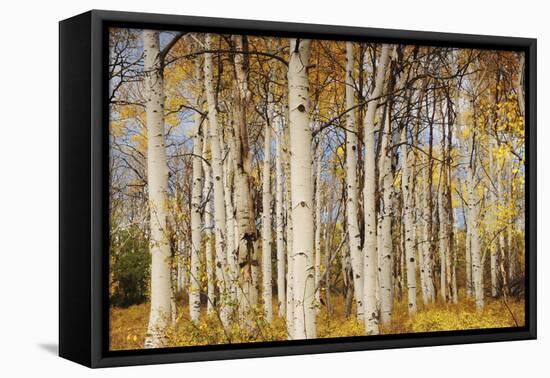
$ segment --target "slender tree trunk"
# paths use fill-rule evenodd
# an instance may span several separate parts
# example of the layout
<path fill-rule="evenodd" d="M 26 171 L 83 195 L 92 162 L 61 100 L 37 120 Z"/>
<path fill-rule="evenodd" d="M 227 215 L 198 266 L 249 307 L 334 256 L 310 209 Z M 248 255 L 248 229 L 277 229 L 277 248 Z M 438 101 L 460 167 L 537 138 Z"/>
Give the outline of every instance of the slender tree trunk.
<path fill-rule="evenodd" d="M 213 187 L 214 197 L 214 211 L 216 250 L 216 276 L 220 292 L 219 304 L 220 312 L 220 319 L 225 329 L 229 326 L 229 314 L 227 284 L 227 278 L 225 268 L 227 266 L 225 233 L 226 231 L 226 219 L 223 188 L 223 160 L 221 152 L 217 114 L 216 94 L 213 83 L 213 70 L 211 53 L 205 53 L 204 72 L 205 89 L 206 93 L 208 109 L 209 138 L 211 147 L 212 161 Z M 212 37 L 209 33 L 206 37 L 206 49 L 210 51 Z"/>
<path fill-rule="evenodd" d="M 202 152 L 202 136 L 201 127 L 202 117 L 199 113 L 195 113 L 195 130 L 193 138 L 193 173 L 192 192 L 191 215 L 191 227 L 192 231 L 191 254 L 190 278 L 189 299 L 189 314 L 191 321 L 195 322 L 199 320 L 200 312 L 200 260 L 201 238 L 202 223 L 201 214 L 203 177 L 202 162 L 201 156 Z"/>
<path fill-rule="evenodd" d="M 277 126 L 276 163 L 276 239 L 277 261 L 277 284 L 278 310 L 279 316 L 284 318 L 286 315 L 286 295 L 285 280 L 286 262 L 284 238 L 284 216 L 283 181 L 282 152 L 282 145 L 283 134 L 282 123 L 279 115 L 274 122 Z"/>
<path fill-rule="evenodd" d="M 171 255 L 167 229 L 167 210 L 168 197 L 167 193 L 168 179 L 168 172 L 165 141 L 164 118 L 164 93 L 160 46 L 159 31 L 143 30 L 145 86 L 147 138 L 148 142 L 147 155 L 147 178 L 149 193 L 150 225 L 150 251 L 152 259 L 151 270 L 151 303 L 148 327 L 145 342 L 145 348 L 156 348 L 164 346 L 166 342 L 165 331 L 168 325 L 171 312 L 171 274 L 170 263 Z"/>
<path fill-rule="evenodd" d="M 474 158 L 475 150 L 475 133 L 473 131 L 470 148 L 470 160 L 467 175 L 468 201 L 468 229 L 470 234 L 472 273 L 472 279 L 474 295 L 477 309 L 480 310 L 484 308 L 483 275 L 481 256 L 481 245 L 479 232 L 478 220 L 480 212 L 480 201 L 476 192 L 475 173 L 475 162 Z"/>
<path fill-rule="evenodd" d="M 364 135 L 365 156 L 364 167 L 365 176 L 364 193 L 364 213 L 365 221 L 363 263 L 364 284 L 365 328 L 367 335 L 379 334 L 378 319 L 378 313 L 376 296 L 377 278 L 377 248 L 376 225 L 376 174 L 375 139 L 374 135 L 375 131 L 375 117 L 379 99 L 383 92 L 384 81 L 386 74 L 386 68 L 388 63 L 390 47 L 387 45 L 383 45 L 379 63 L 378 64 L 374 90 L 367 107 L 367 111 L 365 116 Z"/>
<path fill-rule="evenodd" d="M 271 128 L 273 124 L 274 115 L 273 106 L 273 96 L 268 86 L 269 93 L 268 96 L 268 113 L 267 111 L 268 120 L 264 132 L 264 156 L 263 177 L 262 188 L 263 192 L 262 199 L 262 296 L 264 307 L 265 316 L 267 321 L 271 322 L 273 318 L 272 301 L 272 278 L 271 255 L 272 236 L 271 211 Z"/>
<path fill-rule="evenodd" d="M 322 157 L 323 139 L 321 134 L 319 138 L 319 143 L 317 147 L 316 160 L 315 190 L 315 263 L 315 286 L 317 289 L 315 292 L 315 299 L 317 311 L 318 312 L 320 308 L 320 293 L 321 265 L 321 230 L 322 226 L 321 215 L 321 183 L 322 161 Z"/>
<path fill-rule="evenodd" d="M 381 132 L 382 143 L 381 145 L 380 168 L 381 199 L 379 211 L 380 215 L 379 226 L 380 233 L 378 235 L 380 239 L 379 262 L 380 298 L 380 322 L 385 325 L 390 324 L 392 311 L 392 254 L 393 246 L 391 229 L 391 225 L 393 213 L 393 176 L 391 164 L 392 154 L 391 142 L 392 136 L 390 105 L 388 104 L 386 108 L 385 124 Z"/>
<path fill-rule="evenodd" d="M 411 176 L 409 167 L 414 154 L 409 152 L 407 145 L 407 127 L 404 126 L 401 133 L 402 153 L 402 175 L 401 184 L 403 196 L 404 238 L 407 282 L 408 314 L 413 314 L 417 312 L 416 295 L 416 268 L 414 231 L 413 216 L 413 198 L 412 185 L 413 176 Z"/>
<path fill-rule="evenodd" d="M 357 160 L 358 141 L 356 132 L 357 130 L 357 124 L 354 110 L 347 112 L 346 125 L 346 177 L 347 205 L 346 210 L 350 252 L 357 316 L 359 320 L 364 321 L 364 303 L 363 256 L 361 245 L 361 234 L 359 229 L 358 214 L 358 183 Z M 351 109 L 355 107 L 355 95 L 353 75 L 354 65 L 353 44 L 350 42 L 346 42 L 346 108 Z"/>
<path fill-rule="evenodd" d="M 223 163 L 224 173 L 223 177 L 224 195 L 226 210 L 226 231 L 227 249 L 226 247 L 229 271 L 228 275 L 229 285 L 228 289 L 230 297 L 233 302 L 237 299 L 237 280 L 238 276 L 237 255 L 236 228 L 235 213 L 233 203 L 233 199 L 231 194 L 233 190 L 232 179 L 233 175 L 232 162 L 232 157 L 226 143 L 222 143 L 223 139 L 220 134 L 220 142 L 224 147 L 224 156 L 226 156 Z"/>
<path fill-rule="evenodd" d="M 214 261 L 212 253 L 212 219 L 211 200 L 210 202 L 212 188 L 211 169 L 210 165 L 203 159 L 202 163 L 204 178 L 203 194 L 204 208 L 204 214 L 205 256 L 206 268 L 207 290 L 207 314 L 210 315 L 214 312 L 215 294 L 215 272 Z M 207 144 L 208 138 L 204 139 L 202 154 L 203 158 L 207 155 Z M 205 119 L 203 122 L 203 134 L 205 134 L 209 127 Z"/>
<path fill-rule="evenodd" d="M 293 242 L 294 274 L 294 339 L 307 339 L 316 337 L 316 321 L 314 269 L 314 257 L 313 248 L 314 236 L 313 201 L 311 147 L 312 137 L 309 120 L 309 101 L 307 67 L 309 56 L 310 40 L 300 39 L 290 39 L 290 56 L 288 72 L 290 131 L 291 169 L 292 209 L 292 218 L 295 223 Z"/>
<path fill-rule="evenodd" d="M 446 170 L 445 165 L 442 161 L 440 165 L 439 187 L 438 194 L 438 205 L 439 227 L 439 246 L 440 268 L 440 294 L 443 302 L 447 302 L 447 267 L 446 263 L 448 250 L 447 252 L 447 228 L 448 216 L 446 213 L 445 202 L 446 194 L 445 196 L 446 186 Z M 442 125 L 442 137 L 441 141 L 443 150 L 442 152 L 443 162 L 445 158 L 445 152 L 444 147 L 446 142 L 445 125 Z"/>
<path fill-rule="evenodd" d="M 490 267 L 491 289 L 491 295 L 493 298 L 497 297 L 499 289 L 498 276 L 499 262 L 498 264 L 499 242 L 498 234 L 488 246 L 490 253 Z M 489 172 L 490 180 L 494 180 L 497 176 L 493 153 L 494 145 L 490 143 L 488 154 L 489 154 Z M 489 211 L 489 226 L 497 232 L 497 207 L 492 207 Z M 497 205 L 498 198 L 495 193 L 495 189 L 491 181 L 488 186 L 488 195 L 489 203 Z M 492 182 L 497 182 L 496 180 Z"/>

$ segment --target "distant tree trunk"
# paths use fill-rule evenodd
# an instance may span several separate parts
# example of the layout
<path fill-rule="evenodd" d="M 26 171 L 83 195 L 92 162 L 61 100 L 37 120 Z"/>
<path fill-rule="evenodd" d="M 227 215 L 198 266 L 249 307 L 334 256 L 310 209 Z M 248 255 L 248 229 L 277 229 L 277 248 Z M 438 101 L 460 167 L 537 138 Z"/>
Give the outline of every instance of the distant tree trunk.
<path fill-rule="evenodd" d="M 483 275 L 481 256 L 481 246 L 478 221 L 480 212 L 480 202 L 476 190 L 475 173 L 476 169 L 475 160 L 476 147 L 475 149 L 476 138 L 476 134 L 473 130 L 472 135 L 470 149 L 470 159 L 466 177 L 468 192 L 468 229 L 470 234 L 472 273 L 473 289 L 477 309 L 480 310 L 484 308 Z"/>
<path fill-rule="evenodd" d="M 286 295 L 285 280 L 286 262 L 284 238 L 284 215 L 283 182 L 284 174 L 282 164 L 282 141 L 284 131 L 282 127 L 281 116 L 275 118 L 274 125 L 277 124 L 276 132 L 277 141 L 276 148 L 276 228 L 276 239 L 277 261 L 277 285 L 278 307 L 278 315 L 283 318 L 286 316 Z"/>
<path fill-rule="evenodd" d="M 316 164 L 315 187 L 315 260 L 315 286 L 317 289 L 315 292 L 315 299 L 317 311 L 318 312 L 320 308 L 320 290 L 321 268 L 321 231 L 322 227 L 321 214 L 321 182 L 323 137 L 322 139 L 322 133 L 319 138 L 316 155 Z"/>
<path fill-rule="evenodd" d="M 263 189 L 262 200 L 262 296 L 264 307 L 265 316 L 267 321 L 271 322 L 273 317 L 272 302 L 272 278 L 271 255 L 272 234 L 271 213 L 271 134 L 271 128 L 273 124 L 274 115 L 273 106 L 273 96 L 271 93 L 270 86 L 268 86 L 268 109 L 267 114 L 268 120 L 264 132 L 264 157 L 262 191 Z"/>
<path fill-rule="evenodd" d="M 392 255 L 393 247 L 391 227 L 393 212 L 393 183 L 394 181 L 391 164 L 392 156 L 392 144 L 391 146 L 392 134 L 390 104 L 386 104 L 385 124 L 381 132 L 381 138 L 382 138 L 379 170 L 380 172 L 380 183 L 381 199 L 379 209 L 379 232 L 378 237 L 380 238 L 379 263 L 380 297 L 380 322 L 385 325 L 390 324 L 392 311 Z"/>
<path fill-rule="evenodd" d="M 498 260 L 499 246 L 499 240 L 498 235 L 494 235 L 493 242 L 489 244 L 490 262 L 491 294 L 492 298 L 498 297 L 499 287 L 498 276 L 499 264 Z M 489 174 L 488 195 L 489 203 L 496 204 L 500 199 L 496 197 L 494 182 L 498 182 L 497 180 L 493 181 L 497 176 L 493 153 L 494 144 L 490 142 L 488 151 L 489 157 Z M 490 228 L 494 229 L 496 234 L 497 231 L 497 209 L 494 207 L 489 210 L 489 218 Z"/>
<path fill-rule="evenodd" d="M 201 153 L 202 155 L 202 134 L 201 127 L 202 117 L 200 113 L 195 113 L 195 128 L 193 138 L 193 175 L 192 192 L 191 215 L 191 226 L 192 232 L 191 255 L 190 279 L 189 300 L 189 312 L 190 320 L 194 322 L 199 321 L 200 311 L 200 257 L 201 241 L 202 221 L 201 216 L 203 175 Z"/>
<path fill-rule="evenodd" d="M 445 126 L 443 123 L 441 130 L 442 161 L 440 165 L 439 185 L 438 196 L 439 235 L 439 246 L 440 268 L 440 294 L 443 302 L 447 302 L 447 267 L 446 263 L 447 257 L 447 245 L 448 241 L 447 228 L 448 216 L 446 213 L 445 203 L 446 197 L 446 168 L 444 163 L 445 155 L 445 147 L 446 141 Z"/>
<path fill-rule="evenodd" d="M 416 269 L 415 248 L 413 215 L 414 207 L 413 201 L 412 182 L 414 177 L 410 175 L 410 166 L 414 153 L 409 153 L 409 149 L 407 145 L 407 128 L 405 125 L 401 131 L 402 167 L 402 173 L 401 186 L 403 194 L 403 207 L 405 248 L 406 272 L 407 277 L 408 309 L 409 314 L 413 314 L 417 312 L 416 295 Z"/>
<path fill-rule="evenodd" d="M 367 106 L 367 110 L 364 121 L 364 141 L 365 151 L 364 170 L 365 174 L 364 195 L 364 206 L 365 228 L 364 235 L 365 239 L 363 257 L 364 255 L 364 282 L 365 330 L 368 335 L 374 335 L 379 333 L 377 302 L 376 298 L 377 276 L 377 248 L 376 225 L 376 170 L 375 135 L 375 117 L 380 97 L 383 92 L 384 81 L 386 74 L 386 69 L 389 58 L 390 47 L 387 45 L 383 45 L 380 59 L 378 64 L 374 90 Z"/>
<path fill-rule="evenodd" d="M 309 56 L 310 40 L 304 39 L 290 39 L 290 56 L 288 72 L 288 91 L 290 125 L 291 175 L 292 201 L 292 218 L 294 222 L 293 252 L 294 264 L 294 339 L 308 339 L 316 337 L 316 311 L 314 297 L 315 293 L 314 272 L 314 259 L 313 246 L 314 238 L 313 201 L 311 147 L 312 137 L 309 120 L 309 101 L 307 67 Z"/>
<path fill-rule="evenodd" d="M 227 292 L 227 279 L 225 267 L 227 266 L 225 232 L 226 234 L 226 219 L 224 199 L 223 176 L 223 159 L 221 152 L 217 114 L 216 94 L 213 83 L 213 75 L 212 58 L 211 53 L 205 53 L 204 72 L 205 80 L 205 88 L 208 106 L 209 136 L 212 158 L 213 187 L 214 195 L 214 209 L 216 252 L 216 276 L 220 291 L 219 303 L 220 311 L 220 319 L 225 329 L 229 326 L 229 310 Z M 206 37 L 206 49 L 210 51 L 212 37 L 209 33 Z"/>
<path fill-rule="evenodd" d="M 144 348 L 156 348 L 164 346 L 166 342 L 165 331 L 168 325 L 171 312 L 171 255 L 167 229 L 167 209 L 168 197 L 167 193 L 168 179 L 168 172 L 165 141 L 164 118 L 164 102 L 162 66 L 160 51 L 159 31 L 143 30 L 145 86 L 147 138 L 148 142 L 147 153 L 147 178 L 149 193 L 150 227 L 150 236 L 149 241 L 152 260 L 151 269 L 151 302 L 149 319 Z"/>
<path fill-rule="evenodd" d="M 215 293 L 215 269 L 212 251 L 212 216 L 211 201 L 212 179 L 211 166 L 203 159 L 202 163 L 204 178 L 203 194 L 204 208 L 204 224 L 205 246 L 206 275 L 207 281 L 207 314 L 210 315 L 214 313 Z M 207 155 L 207 140 L 210 138 L 205 138 L 204 141 L 202 154 L 203 158 Z M 203 136 L 209 128 L 205 119 L 203 122 Z"/>
<path fill-rule="evenodd" d="M 361 245 L 361 233 L 359 229 L 358 214 L 358 184 L 357 159 L 358 141 L 356 132 L 357 130 L 357 124 L 355 114 L 355 109 L 347 112 L 346 125 L 346 179 L 347 201 L 346 212 L 350 254 L 357 314 L 359 320 L 364 322 L 364 303 L 363 256 Z M 353 75 L 354 65 L 353 44 L 350 42 L 346 42 L 346 109 L 353 109 L 355 106 L 355 95 Z"/>
<path fill-rule="evenodd" d="M 232 195 L 233 187 L 232 183 L 233 171 L 232 167 L 233 165 L 232 156 L 228 148 L 226 143 L 222 143 L 223 139 L 220 134 L 220 142 L 224 147 L 224 155 L 225 157 L 223 165 L 224 172 L 223 177 L 224 193 L 224 197 L 226 209 L 226 221 L 227 259 L 229 271 L 228 275 L 229 285 L 228 290 L 232 301 L 237 300 L 237 280 L 238 276 L 237 255 L 236 228 L 235 214 Z"/>

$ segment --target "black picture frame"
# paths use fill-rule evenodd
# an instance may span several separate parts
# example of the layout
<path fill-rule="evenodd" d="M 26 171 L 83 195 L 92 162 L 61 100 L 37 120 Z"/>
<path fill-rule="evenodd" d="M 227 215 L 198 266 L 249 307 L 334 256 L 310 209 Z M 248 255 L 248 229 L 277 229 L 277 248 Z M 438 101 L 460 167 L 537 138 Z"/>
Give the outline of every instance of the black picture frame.
<path fill-rule="evenodd" d="M 93 10 L 60 22 L 59 73 L 60 181 L 59 204 L 59 352 L 60 356 L 90 367 L 102 367 L 304 354 L 519 340 L 535 339 L 537 334 L 536 267 L 536 39 L 334 26 L 244 20 Z M 108 351 L 108 281 L 106 277 L 108 268 L 108 121 L 106 68 L 108 49 L 106 41 L 108 26 L 229 33 L 259 34 L 286 37 L 294 36 L 357 41 L 365 40 L 392 43 L 514 50 L 526 52 L 526 199 L 526 323 L 524 327 L 496 329 L 371 336 L 227 345 L 219 345 L 128 351 Z"/>

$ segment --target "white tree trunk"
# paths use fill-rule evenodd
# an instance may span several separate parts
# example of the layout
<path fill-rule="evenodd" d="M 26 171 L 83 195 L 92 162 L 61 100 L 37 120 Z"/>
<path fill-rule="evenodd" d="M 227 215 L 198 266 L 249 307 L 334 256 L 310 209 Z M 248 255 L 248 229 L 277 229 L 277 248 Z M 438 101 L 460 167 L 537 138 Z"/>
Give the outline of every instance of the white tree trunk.
<path fill-rule="evenodd" d="M 290 137 L 289 126 L 284 127 L 284 132 L 282 135 L 284 142 L 284 168 L 286 180 L 286 184 L 285 188 L 286 192 L 285 200 L 286 222 L 287 249 L 286 254 L 287 254 L 286 301 L 286 318 L 287 332 L 291 340 L 293 337 L 294 325 L 294 270 L 293 247 L 293 235 L 292 202 L 291 179 L 290 156 L 289 148 L 290 144 L 289 139 Z M 288 112 L 288 108 L 284 109 Z M 288 116 L 284 118 L 288 120 Z"/>
<path fill-rule="evenodd" d="M 321 182 L 322 160 L 322 149 L 323 139 L 321 134 L 319 138 L 319 143 L 317 147 L 316 158 L 315 192 L 315 265 L 315 285 L 316 289 L 315 294 L 315 300 L 317 311 L 318 312 L 320 308 L 320 290 L 321 268 L 321 230 L 322 226 L 321 217 Z"/>
<path fill-rule="evenodd" d="M 381 132 L 382 142 L 381 146 L 380 167 L 380 176 L 381 198 L 379 210 L 380 214 L 379 227 L 380 231 L 378 236 L 380 241 L 379 258 L 380 308 L 380 319 L 381 323 L 387 325 L 391 321 L 392 305 L 392 251 L 393 247 L 391 229 L 391 225 L 393 213 L 393 176 L 391 164 L 392 154 L 391 141 L 392 135 L 389 105 L 386 105 L 387 110 L 385 118 L 385 124 Z"/>
<path fill-rule="evenodd" d="M 383 45 L 380 59 L 378 64 L 374 90 L 368 104 L 364 122 L 364 138 L 365 154 L 364 169 L 365 175 L 364 194 L 365 238 L 363 255 L 364 257 L 364 282 L 365 330 L 368 335 L 379 334 L 378 319 L 378 313 L 376 296 L 378 259 L 377 254 L 376 217 L 376 178 L 375 135 L 375 117 L 379 99 L 383 92 L 384 81 L 386 74 L 386 68 L 389 58 L 390 47 L 387 45 Z"/>
<path fill-rule="evenodd" d="M 232 195 L 233 187 L 231 182 L 233 173 L 231 154 L 228 148 L 224 148 L 224 156 L 226 156 L 223 164 L 224 172 L 223 179 L 225 204 L 226 208 L 226 240 L 227 258 L 229 270 L 228 277 L 228 288 L 230 297 L 234 302 L 237 298 L 237 281 L 238 277 L 237 254 L 237 248 L 236 235 L 237 229 Z M 220 134 L 220 143 L 227 147 L 227 143 L 222 143 L 223 138 Z"/>
<path fill-rule="evenodd" d="M 426 163 L 422 169 L 421 180 L 424 184 L 422 199 L 421 222 L 421 236 L 419 239 L 420 247 L 422 255 L 422 264 L 420 268 L 421 272 L 421 277 L 423 292 L 423 303 L 426 304 L 433 302 L 435 299 L 435 292 L 434 288 L 432 264 L 430 252 L 429 220 L 432 216 L 429 205 L 429 196 L 428 191 L 432 190 L 429 185 L 427 167 L 429 163 L 427 158 Z"/>
<path fill-rule="evenodd" d="M 168 198 L 167 194 L 168 178 L 168 172 L 165 141 L 164 118 L 164 100 L 162 72 L 162 65 L 160 59 L 160 48 L 159 31 L 143 30 L 144 59 L 147 137 L 148 142 L 147 155 L 147 165 L 150 218 L 150 251 L 152 259 L 151 270 L 151 305 L 147 332 L 145 340 L 145 348 L 156 348 L 164 346 L 166 342 L 166 337 L 165 333 L 171 312 L 171 270 L 170 263 L 171 255 L 167 229 L 167 208 Z"/>
<path fill-rule="evenodd" d="M 480 212 L 480 201 L 476 190 L 475 175 L 475 156 L 472 152 L 467 174 L 468 206 L 468 230 L 470 235 L 472 274 L 472 281 L 476 307 L 479 310 L 483 309 L 484 305 L 483 280 L 482 273 L 483 275 L 481 256 L 481 245 L 479 231 L 479 225 L 478 220 Z M 475 140 L 475 133 L 472 133 L 472 143 L 470 147 L 470 151 L 475 150 L 474 142 Z"/>
<path fill-rule="evenodd" d="M 281 145 L 283 136 L 282 123 L 278 116 L 273 123 L 277 125 L 276 166 L 276 239 L 277 261 L 277 285 L 278 307 L 278 313 L 280 317 L 285 317 L 286 313 L 286 292 L 285 283 L 286 259 L 284 239 L 284 225 L 283 221 L 284 217 L 283 181 L 282 152 L 282 147 Z"/>
<path fill-rule="evenodd" d="M 347 224 L 349 239 L 349 245 L 356 305 L 357 316 L 360 321 L 364 321 L 364 303 L 363 256 L 363 252 L 361 248 L 361 234 L 359 229 L 358 214 L 358 187 L 357 156 L 358 144 L 356 131 L 357 127 L 355 109 L 347 112 L 346 123 L 346 161 L 347 219 Z M 353 75 L 354 65 L 353 44 L 347 41 L 346 46 L 346 109 L 351 109 L 355 107 L 355 93 Z"/>
<path fill-rule="evenodd" d="M 203 139 L 201 129 L 202 115 L 196 112 L 195 117 L 195 129 L 193 139 L 193 171 L 192 192 L 191 215 L 191 232 L 192 230 L 190 277 L 189 300 L 189 310 L 190 320 L 195 322 L 199 320 L 200 312 L 200 260 L 201 238 L 202 223 L 201 214 L 203 177 L 202 162 L 201 156 Z"/>
<path fill-rule="evenodd" d="M 314 233 L 311 144 L 312 136 L 309 120 L 309 102 L 307 66 L 309 57 L 310 40 L 302 39 L 290 39 L 290 56 L 288 72 L 290 132 L 292 206 L 292 217 L 294 224 L 293 250 L 294 266 L 294 330 L 292 335 L 294 339 L 308 339 L 316 337 L 316 313 L 314 297 L 315 293 L 314 272 L 314 255 L 313 251 Z"/>
<path fill-rule="evenodd" d="M 441 164 L 439 188 L 438 193 L 438 204 L 439 226 L 439 246 L 440 268 L 440 295 L 443 302 L 447 302 L 447 292 L 446 279 L 447 273 L 446 266 L 447 252 L 447 228 L 448 216 L 446 212 L 444 204 L 445 198 L 444 189 L 445 185 L 445 168 L 443 164 Z"/>
<path fill-rule="evenodd" d="M 273 124 L 274 117 L 273 104 L 273 97 L 270 91 L 268 95 L 268 110 L 267 114 L 268 118 L 264 131 L 264 154 L 263 177 L 262 188 L 263 192 L 262 197 L 262 296 L 266 321 L 271 322 L 273 318 L 272 301 L 272 278 L 271 255 L 272 237 L 271 190 L 271 128 Z M 268 87 L 269 92 L 272 88 Z"/>
<path fill-rule="evenodd" d="M 205 89 L 207 98 L 208 110 L 209 137 L 211 149 L 212 161 L 213 184 L 214 200 L 214 212 L 216 249 L 216 277 L 220 290 L 219 306 L 220 310 L 220 318 L 225 328 L 229 327 L 229 313 L 227 289 L 227 282 L 225 268 L 227 264 L 225 232 L 226 232 L 226 219 L 224 198 L 223 177 L 223 162 L 221 154 L 219 131 L 217 116 L 216 95 L 213 82 L 213 74 L 212 57 L 211 53 L 205 53 L 204 72 Z M 212 37 L 209 33 L 206 37 L 206 49 L 210 51 Z"/>
<path fill-rule="evenodd" d="M 203 193 L 204 209 L 204 223 L 205 247 L 206 276 L 207 278 L 207 314 L 210 315 L 214 312 L 215 294 L 215 272 L 214 261 L 212 253 L 212 211 L 210 197 L 211 199 L 212 181 L 211 167 L 203 158 L 202 163 L 204 179 Z M 208 128 L 207 120 L 203 120 L 203 146 L 202 155 L 204 159 L 207 154 L 207 142 L 210 138 L 204 138 Z"/>
<path fill-rule="evenodd" d="M 408 313 L 412 315 L 417 312 L 416 295 L 416 268 L 414 226 L 413 213 L 414 209 L 413 196 L 412 190 L 414 177 L 410 175 L 410 167 L 415 153 L 409 153 L 409 149 L 407 145 L 407 128 L 405 125 L 401 132 L 401 141 L 402 173 L 401 186 L 403 195 L 404 237 L 405 258 L 407 282 Z"/>

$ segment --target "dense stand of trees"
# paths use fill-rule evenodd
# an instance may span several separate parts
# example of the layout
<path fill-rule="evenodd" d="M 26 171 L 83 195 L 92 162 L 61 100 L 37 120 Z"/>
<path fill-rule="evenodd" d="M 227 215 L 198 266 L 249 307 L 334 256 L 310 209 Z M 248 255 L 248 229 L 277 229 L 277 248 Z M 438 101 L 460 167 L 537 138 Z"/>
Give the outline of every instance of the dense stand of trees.
<path fill-rule="evenodd" d="M 248 36 L 110 29 L 110 52 L 111 296 L 114 304 L 127 305 L 147 298 L 151 305 L 144 347 L 153 348 L 166 345 L 167 331 L 176 324 L 177 308 L 184 302 L 187 319 L 194 323 L 207 316 L 216 318 L 227 335 L 235 328 L 253 335 L 277 318 L 284 318 L 288 339 L 316 338 L 319 309 L 324 307 L 330 317 L 333 297 L 342 297 L 346 315 L 361 322 L 367 335 L 379 334 L 391 321 L 394 304 L 406 301 L 410 317 L 434 302 L 459 304 L 470 297 L 481 312 L 489 296 L 505 302 L 523 296 L 524 252 L 524 56 L 516 52 Z"/>

